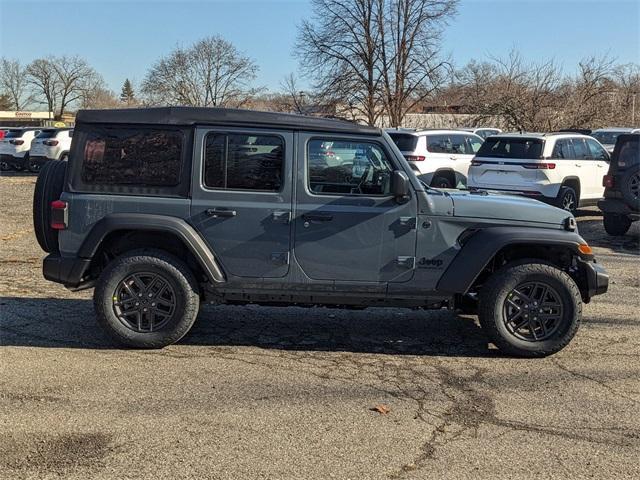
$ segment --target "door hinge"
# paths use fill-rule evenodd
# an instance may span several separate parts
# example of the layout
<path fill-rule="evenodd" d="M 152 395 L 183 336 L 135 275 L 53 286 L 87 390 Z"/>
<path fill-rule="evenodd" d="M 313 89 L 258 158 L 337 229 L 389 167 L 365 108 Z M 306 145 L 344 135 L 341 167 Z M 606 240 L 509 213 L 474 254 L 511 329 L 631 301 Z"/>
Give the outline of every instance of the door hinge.
<path fill-rule="evenodd" d="M 412 229 L 416 229 L 417 221 L 416 217 L 400 217 L 399 221 L 401 226 L 403 226 Z"/>
<path fill-rule="evenodd" d="M 289 252 L 275 252 L 271 253 L 271 261 L 276 264 L 281 265 L 288 265 L 289 263 Z"/>
<path fill-rule="evenodd" d="M 414 269 L 415 267 L 415 257 L 411 256 L 398 256 L 395 262 L 399 265 L 397 266 L 403 267 L 409 269 Z"/>

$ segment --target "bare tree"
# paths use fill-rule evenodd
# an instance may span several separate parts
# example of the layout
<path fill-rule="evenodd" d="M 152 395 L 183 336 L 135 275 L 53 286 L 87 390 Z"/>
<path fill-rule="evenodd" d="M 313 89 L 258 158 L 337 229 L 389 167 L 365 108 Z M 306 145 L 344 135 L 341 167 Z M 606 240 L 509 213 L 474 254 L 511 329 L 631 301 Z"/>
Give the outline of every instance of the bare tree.
<path fill-rule="evenodd" d="M 292 72 L 281 81 L 281 86 L 284 98 L 288 108 L 288 111 L 300 114 L 305 113 L 308 99 L 309 99 L 309 94 L 301 89 L 298 84 L 298 80 Z"/>
<path fill-rule="evenodd" d="M 380 61 L 376 64 L 382 79 L 383 91 L 382 98 L 391 126 L 400 126 L 406 113 L 434 92 L 445 81 L 450 64 L 439 56 L 440 36 L 443 25 L 454 15 L 457 7 L 457 0 L 377 0 L 377 25 L 380 42 Z"/>
<path fill-rule="evenodd" d="M 363 116 L 370 125 L 374 125 L 382 113 L 379 87 L 381 79 L 377 65 L 380 58 L 380 30 L 376 25 L 376 16 L 377 0 L 312 0 L 312 18 L 303 22 L 300 28 L 295 50 L 300 62 L 301 69 L 306 76 L 311 79 L 315 90 L 325 103 L 341 103 L 351 116 Z"/>
<path fill-rule="evenodd" d="M 27 68 L 27 80 L 37 95 L 41 96 L 49 111 L 53 112 L 58 119 L 73 106 L 78 105 L 86 95 L 98 88 L 102 88 L 104 82 L 99 74 L 83 59 L 77 56 L 64 56 L 35 59 Z"/>
<path fill-rule="evenodd" d="M 208 37 L 187 48 L 178 47 L 167 56 L 162 58 L 151 67 L 142 83 L 142 91 L 147 97 L 150 103 L 173 105 L 235 107 L 243 106 L 258 90 L 250 87 L 251 82 L 255 79 L 258 68 L 254 61 L 240 53 L 233 44 L 219 37 Z"/>
<path fill-rule="evenodd" d="M 27 75 L 26 68 L 21 64 L 19 60 L 13 60 L 2 58 L 0 61 L 0 89 L 11 101 L 13 110 L 22 110 L 31 103 L 32 99 L 28 92 Z"/>

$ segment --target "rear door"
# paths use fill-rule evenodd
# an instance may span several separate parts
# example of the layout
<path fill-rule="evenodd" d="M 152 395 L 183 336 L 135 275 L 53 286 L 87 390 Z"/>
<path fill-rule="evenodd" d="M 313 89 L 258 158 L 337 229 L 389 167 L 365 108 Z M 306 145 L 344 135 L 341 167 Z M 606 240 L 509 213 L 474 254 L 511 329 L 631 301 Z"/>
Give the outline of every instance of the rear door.
<path fill-rule="evenodd" d="M 398 167 L 394 157 L 379 138 L 349 137 L 300 133 L 296 187 L 295 242 L 295 258 L 306 275 L 312 279 L 330 282 L 363 282 L 383 285 L 388 282 L 403 282 L 412 279 L 415 267 L 417 199 L 414 194 L 405 202 L 399 204 L 391 194 L 390 185 L 391 172 Z M 312 155 L 325 141 L 342 146 L 340 162 L 330 164 Z"/>
<path fill-rule="evenodd" d="M 290 256 L 293 146 L 293 133 L 289 131 L 271 130 L 210 128 L 197 130 L 194 151 L 196 168 L 193 173 L 191 219 L 221 263 L 225 273 L 239 277 L 260 278 L 285 277 L 289 269 Z"/>

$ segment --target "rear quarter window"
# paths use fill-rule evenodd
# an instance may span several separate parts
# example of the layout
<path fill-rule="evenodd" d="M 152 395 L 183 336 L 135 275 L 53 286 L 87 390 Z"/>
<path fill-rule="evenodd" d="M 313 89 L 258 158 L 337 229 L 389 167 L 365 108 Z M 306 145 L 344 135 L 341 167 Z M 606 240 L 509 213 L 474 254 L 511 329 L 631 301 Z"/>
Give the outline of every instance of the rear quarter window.
<path fill-rule="evenodd" d="M 87 125 L 76 128 L 74 143 L 71 156 L 73 165 L 72 186 L 76 190 L 128 194 L 185 195 L 188 191 L 188 174 L 191 170 L 184 165 L 190 165 L 191 139 L 190 131 L 177 127 L 124 127 Z"/>

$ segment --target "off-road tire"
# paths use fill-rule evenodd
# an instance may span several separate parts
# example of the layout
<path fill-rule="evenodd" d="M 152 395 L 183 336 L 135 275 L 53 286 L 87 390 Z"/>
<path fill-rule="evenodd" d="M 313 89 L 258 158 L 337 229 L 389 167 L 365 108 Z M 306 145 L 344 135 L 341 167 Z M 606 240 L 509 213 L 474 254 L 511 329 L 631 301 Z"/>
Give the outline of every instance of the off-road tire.
<path fill-rule="evenodd" d="M 507 264 L 490 277 L 481 290 L 478 314 L 481 326 L 493 343 L 505 354 L 521 357 L 544 357 L 560 351 L 570 342 L 577 332 L 582 317 L 582 301 L 579 289 L 571 277 L 556 267 L 536 259 L 527 259 Z M 548 339 L 539 341 L 528 341 L 518 338 L 508 330 L 503 319 L 503 309 L 508 296 L 512 290 L 526 282 L 539 282 L 549 284 L 559 295 L 563 309 L 563 314 L 557 329 Z"/>
<path fill-rule="evenodd" d="M 45 252 L 52 253 L 59 253 L 58 240 L 58 231 L 51 228 L 51 212 L 50 205 L 52 201 L 59 199 L 63 189 L 67 164 L 65 162 L 53 161 L 49 161 L 44 164 L 39 173 L 34 191 L 33 204 L 33 221 L 36 238 L 40 246 Z"/>
<path fill-rule="evenodd" d="M 623 236 L 627 233 L 631 226 L 632 220 L 628 217 L 624 215 L 613 214 L 609 214 L 605 213 L 603 217 L 603 222 L 604 228 L 607 233 L 612 236 Z"/>
<path fill-rule="evenodd" d="M 142 249 L 130 252 L 111 261 L 99 276 L 94 293 L 94 304 L 98 324 L 118 343 L 128 347 L 147 349 L 162 348 L 177 342 L 187 334 L 198 316 L 200 301 L 198 284 L 194 275 L 184 262 L 162 250 L 154 249 Z M 170 284 L 176 295 L 176 307 L 168 323 L 157 331 L 149 332 L 138 332 L 126 326 L 118 317 L 114 308 L 114 295 L 120 283 L 130 275 L 141 272 L 148 272 L 159 275 Z"/>
<path fill-rule="evenodd" d="M 431 182 L 431 186 L 438 188 L 444 188 L 449 189 L 454 187 L 452 186 L 450 180 L 446 178 L 441 176 L 435 176 Z"/>
<path fill-rule="evenodd" d="M 557 207 L 568 211 L 573 214 L 577 212 L 579 205 L 579 198 L 576 191 L 572 187 L 566 186 L 562 186 L 556 198 L 555 205 Z M 569 207 L 567 204 L 567 197 L 572 197 L 573 205 Z"/>

